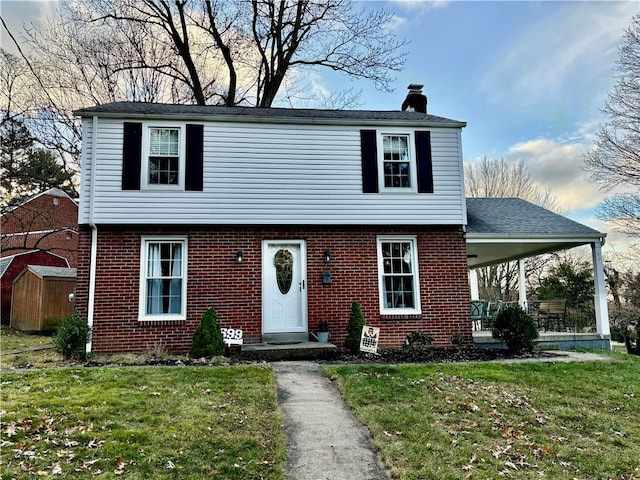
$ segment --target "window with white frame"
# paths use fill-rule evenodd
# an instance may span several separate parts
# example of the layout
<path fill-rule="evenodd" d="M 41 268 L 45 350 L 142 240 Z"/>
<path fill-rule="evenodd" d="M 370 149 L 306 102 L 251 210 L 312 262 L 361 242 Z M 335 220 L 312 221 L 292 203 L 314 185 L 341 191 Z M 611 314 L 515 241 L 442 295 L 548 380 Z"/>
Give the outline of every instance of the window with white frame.
<path fill-rule="evenodd" d="M 414 147 L 410 134 L 398 133 L 382 133 L 381 151 L 379 155 L 381 163 L 381 190 L 404 190 L 415 191 L 415 160 Z"/>
<path fill-rule="evenodd" d="M 181 320 L 186 318 L 186 266 L 187 242 L 186 238 L 170 238 L 144 237 L 142 241 L 140 300 L 140 320 Z"/>
<path fill-rule="evenodd" d="M 142 168 L 144 184 L 147 188 L 167 187 L 174 188 L 182 187 L 184 180 L 185 159 L 184 150 L 184 136 L 182 126 L 147 125 L 143 134 L 143 143 L 145 150 Z"/>
<path fill-rule="evenodd" d="M 418 267 L 416 237 L 379 237 L 377 246 L 378 250 L 378 264 L 381 313 L 420 313 Z"/>

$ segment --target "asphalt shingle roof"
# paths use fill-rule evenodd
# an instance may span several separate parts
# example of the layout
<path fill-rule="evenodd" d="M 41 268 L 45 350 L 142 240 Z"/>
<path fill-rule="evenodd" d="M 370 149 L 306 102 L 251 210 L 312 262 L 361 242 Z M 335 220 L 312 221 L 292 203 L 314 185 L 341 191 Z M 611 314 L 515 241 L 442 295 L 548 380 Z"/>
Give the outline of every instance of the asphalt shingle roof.
<path fill-rule="evenodd" d="M 8 268 L 12 261 L 15 257 L 15 255 L 14 255 L 9 256 L 0 258 L 0 277 L 4 274 L 7 268 Z"/>
<path fill-rule="evenodd" d="M 75 114 L 81 116 L 103 115 L 114 116 L 137 116 L 141 115 L 160 116 L 164 115 L 173 116 L 206 116 L 232 119 L 238 121 L 260 120 L 317 121 L 337 120 L 358 122 L 369 121 L 391 121 L 414 122 L 421 124 L 433 123 L 451 127 L 463 127 L 467 123 L 438 116 L 411 111 L 339 110 L 304 109 L 272 108 L 238 107 L 187 105 L 133 102 L 115 102 L 76 110 Z"/>
<path fill-rule="evenodd" d="M 36 274 L 41 277 L 62 277 L 71 278 L 76 277 L 77 271 L 75 268 L 33 265 L 28 265 L 28 269 L 32 271 Z"/>
<path fill-rule="evenodd" d="M 604 234 L 570 219 L 518 198 L 467 198 L 467 234 L 505 235 L 556 236 L 581 235 L 598 237 Z"/>

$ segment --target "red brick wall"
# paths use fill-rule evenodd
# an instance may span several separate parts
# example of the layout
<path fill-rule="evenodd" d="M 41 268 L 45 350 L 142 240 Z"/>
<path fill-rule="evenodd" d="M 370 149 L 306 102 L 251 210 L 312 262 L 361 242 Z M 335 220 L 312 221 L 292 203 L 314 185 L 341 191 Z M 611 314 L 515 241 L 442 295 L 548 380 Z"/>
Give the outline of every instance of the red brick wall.
<path fill-rule="evenodd" d="M 435 337 L 435 346 L 450 347 L 457 336 L 466 346 L 472 344 L 465 244 L 459 227 L 365 228 L 319 227 L 265 228 L 237 227 L 232 230 L 211 227 L 173 228 L 134 228 L 126 229 L 99 227 L 93 348 L 94 352 L 143 351 L 157 343 L 175 352 L 186 352 L 190 347 L 193 333 L 207 307 L 215 307 L 222 327 L 243 328 L 246 343 L 261 341 L 261 257 L 262 241 L 266 239 L 304 239 L 307 243 L 307 284 L 309 329 L 314 331 L 321 318 L 328 321 L 333 343 L 342 346 L 352 301 L 360 302 L 367 324 L 381 327 L 380 348 L 400 347 L 409 332 L 416 330 L 426 332 Z M 138 322 L 140 253 L 141 235 L 188 235 L 188 280 L 187 321 Z M 377 235 L 417 235 L 422 315 L 380 317 L 377 268 Z M 78 261 L 77 306 L 82 315 L 87 313 L 90 230 L 81 227 Z M 332 284 L 322 285 L 323 270 L 331 271 Z M 234 263 L 237 249 L 244 251 L 244 264 Z M 331 262 L 326 264 L 322 255 L 326 249 L 331 250 Z"/>
<path fill-rule="evenodd" d="M 78 224 L 78 205 L 68 197 L 48 194 L 41 194 L 9 211 L 1 216 L 1 227 L 2 237 L 0 243 L 0 248 L 3 257 L 35 250 L 46 251 L 65 257 L 73 269 L 77 266 L 76 254 L 78 243 L 78 235 L 76 231 Z"/>

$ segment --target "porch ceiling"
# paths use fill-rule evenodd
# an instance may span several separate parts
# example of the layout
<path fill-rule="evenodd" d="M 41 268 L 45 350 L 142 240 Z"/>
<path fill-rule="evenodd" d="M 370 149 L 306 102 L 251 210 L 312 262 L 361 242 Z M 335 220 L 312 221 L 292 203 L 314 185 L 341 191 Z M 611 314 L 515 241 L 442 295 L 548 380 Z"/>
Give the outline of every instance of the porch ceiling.
<path fill-rule="evenodd" d="M 467 222 L 466 230 L 467 258 L 469 268 L 475 268 L 566 249 L 599 241 L 604 243 L 605 234 L 584 225 L 520 199 L 512 198 L 467 198 Z"/>

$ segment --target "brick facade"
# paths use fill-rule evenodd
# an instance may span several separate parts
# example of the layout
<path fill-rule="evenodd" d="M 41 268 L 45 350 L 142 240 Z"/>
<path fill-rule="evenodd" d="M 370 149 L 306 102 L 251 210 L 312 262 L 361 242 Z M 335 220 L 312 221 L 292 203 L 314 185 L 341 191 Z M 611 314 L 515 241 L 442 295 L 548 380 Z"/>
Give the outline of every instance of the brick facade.
<path fill-rule="evenodd" d="M 72 268 L 76 268 L 77 264 L 76 254 L 78 245 L 78 205 L 64 193 L 55 193 L 56 189 L 52 189 L 27 200 L 16 207 L 8 209 L 1 217 L 1 229 L 0 248 L 3 257 L 33 251 L 45 251 L 64 257 Z"/>
<path fill-rule="evenodd" d="M 460 227 L 283 227 L 277 228 L 243 227 L 227 228 L 205 227 L 166 227 L 132 228 L 99 226 L 98 231 L 98 248 L 94 322 L 93 351 L 98 353 L 143 351 L 159 343 L 173 352 L 186 352 L 190 347 L 193 333 L 203 313 L 211 306 L 216 309 L 222 327 L 243 328 L 245 343 L 260 342 L 262 326 L 262 241 L 270 239 L 306 240 L 307 250 L 308 328 L 313 331 L 321 319 L 328 321 L 333 343 L 342 346 L 352 301 L 360 302 L 367 324 L 381 327 L 380 348 L 400 347 L 409 332 L 416 330 L 427 332 L 435 338 L 434 346 L 451 347 L 453 341 L 472 346 L 471 326 L 468 308 L 470 297 L 467 275 L 466 247 Z M 187 321 L 138 322 L 141 240 L 142 235 L 188 235 L 188 266 Z M 377 256 L 377 235 L 417 235 L 422 314 L 409 316 L 381 316 L 379 308 Z M 91 230 L 81 226 L 78 252 L 77 309 L 87 316 Z M 331 271 L 332 284 L 322 285 L 322 271 Z M 244 262 L 237 265 L 234 254 L 240 249 L 244 251 Z M 331 263 L 325 263 L 322 252 L 331 250 Z"/>

